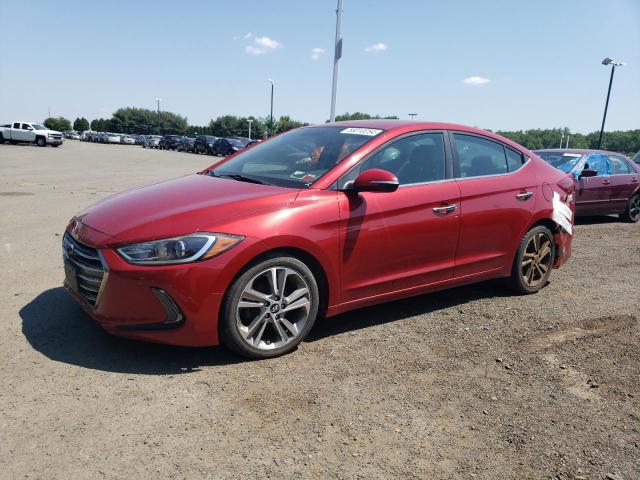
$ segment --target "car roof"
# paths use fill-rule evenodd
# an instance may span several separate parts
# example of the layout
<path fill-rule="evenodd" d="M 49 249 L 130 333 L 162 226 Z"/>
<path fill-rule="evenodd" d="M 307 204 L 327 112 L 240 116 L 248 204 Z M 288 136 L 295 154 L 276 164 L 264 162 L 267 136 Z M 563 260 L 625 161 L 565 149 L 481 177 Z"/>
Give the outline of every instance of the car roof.
<path fill-rule="evenodd" d="M 537 149 L 532 151 L 535 153 L 543 152 L 556 153 L 566 153 L 585 154 L 594 153 L 609 154 L 613 154 L 622 156 L 627 157 L 621 153 L 603 150 L 593 149 L 572 149 L 552 148 L 549 149 Z"/>

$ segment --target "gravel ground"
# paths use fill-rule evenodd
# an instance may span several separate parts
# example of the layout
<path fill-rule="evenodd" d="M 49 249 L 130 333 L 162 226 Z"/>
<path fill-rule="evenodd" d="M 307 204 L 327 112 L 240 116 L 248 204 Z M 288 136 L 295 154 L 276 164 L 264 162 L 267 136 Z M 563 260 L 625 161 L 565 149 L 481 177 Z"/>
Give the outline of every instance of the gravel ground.
<path fill-rule="evenodd" d="M 551 276 L 551 283 L 537 295 L 521 297 L 509 295 L 498 282 L 489 282 L 356 311 L 317 324 L 310 339 L 291 355 L 269 361 L 245 362 L 221 348 L 189 349 L 139 343 L 107 336 L 62 289 L 61 235 L 68 219 L 82 207 L 123 188 L 196 171 L 213 162 L 211 157 L 122 146 L 86 144 L 70 141 L 60 148 L 0 145 L 1 260 L 0 291 L 0 478 L 314 478 L 640 479 L 640 295 L 640 225 L 623 224 L 611 217 L 583 219 L 576 227 L 573 259 Z"/>

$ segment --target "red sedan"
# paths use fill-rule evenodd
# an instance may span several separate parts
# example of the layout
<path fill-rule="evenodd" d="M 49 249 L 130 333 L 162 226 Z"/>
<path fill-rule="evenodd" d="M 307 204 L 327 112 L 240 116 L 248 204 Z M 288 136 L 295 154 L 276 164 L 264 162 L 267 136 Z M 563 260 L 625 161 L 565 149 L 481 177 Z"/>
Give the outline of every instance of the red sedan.
<path fill-rule="evenodd" d="M 640 166 L 627 157 L 619 153 L 597 150 L 575 149 L 547 149 L 534 152 L 553 166 L 564 172 L 571 172 L 579 182 L 576 194 L 576 215 L 596 215 L 617 214 L 625 221 L 635 223 L 640 220 Z"/>
<path fill-rule="evenodd" d="M 525 294 L 538 292 L 547 282 L 552 269 L 561 266 L 571 254 L 575 181 L 521 146 L 489 132 L 453 124 L 392 121 L 356 121 L 295 129 L 234 155 L 205 171 L 108 197 L 72 218 L 63 239 L 67 289 L 110 334 L 163 343 L 197 346 L 223 344 L 250 358 L 266 358 L 290 352 L 304 339 L 318 317 L 329 317 L 355 308 L 493 278 L 505 277 L 515 291 Z"/>

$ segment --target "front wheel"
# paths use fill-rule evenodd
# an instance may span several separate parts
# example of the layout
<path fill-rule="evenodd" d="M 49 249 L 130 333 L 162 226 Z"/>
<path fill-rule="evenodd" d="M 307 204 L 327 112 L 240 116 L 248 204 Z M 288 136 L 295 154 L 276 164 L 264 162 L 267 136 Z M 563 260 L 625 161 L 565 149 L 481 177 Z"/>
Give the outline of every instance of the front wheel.
<path fill-rule="evenodd" d="M 38 137 L 36 140 L 36 142 L 37 146 L 42 147 L 46 147 L 46 139 L 43 137 Z"/>
<path fill-rule="evenodd" d="M 633 223 L 637 223 L 640 219 L 640 194 L 635 194 L 629 201 L 627 208 L 620 216 L 621 219 L 627 222 Z"/>
<path fill-rule="evenodd" d="M 551 273 L 552 266 L 555 256 L 555 246 L 552 233 L 546 226 L 537 226 L 528 231 L 520 243 L 512 268 L 512 272 L 509 281 L 510 288 L 519 293 L 524 294 L 532 294 L 537 292 L 545 286 Z"/>
<path fill-rule="evenodd" d="M 293 351 L 311 330 L 317 316 L 320 302 L 318 284 L 312 272 L 304 262 L 292 257 L 275 257 L 263 261 L 246 270 L 232 285 L 226 296 L 221 314 L 219 330 L 221 340 L 227 347 L 248 358 L 261 359 L 276 357 Z"/>

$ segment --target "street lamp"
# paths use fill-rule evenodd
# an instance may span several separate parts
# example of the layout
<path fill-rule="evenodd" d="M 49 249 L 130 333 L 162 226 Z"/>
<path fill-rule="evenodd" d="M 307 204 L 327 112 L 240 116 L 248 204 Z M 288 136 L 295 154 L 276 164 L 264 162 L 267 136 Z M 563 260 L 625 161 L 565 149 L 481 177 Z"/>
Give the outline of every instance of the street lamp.
<path fill-rule="evenodd" d="M 274 88 L 274 84 L 273 80 L 270 78 L 267 80 L 270 82 L 271 86 L 271 98 L 270 105 L 271 103 L 270 116 L 270 135 L 273 135 L 274 118 L 273 117 L 273 104 Z"/>
<path fill-rule="evenodd" d="M 342 55 L 341 23 L 343 10 L 343 0 L 338 0 L 336 14 L 336 28 L 335 41 L 333 74 L 332 91 L 330 113 L 330 122 L 335 122 L 335 109 L 337 89 L 338 69 L 338 62 Z"/>
<path fill-rule="evenodd" d="M 248 124 L 248 137 L 250 141 L 251 139 L 251 125 L 253 121 L 252 119 L 249 119 L 247 120 Z"/>
<path fill-rule="evenodd" d="M 409 115 L 413 121 L 414 117 L 418 115 L 418 113 L 408 113 L 408 117 Z"/>
<path fill-rule="evenodd" d="M 606 100 L 603 118 L 597 148 L 600 149 L 602 140 L 603 134 L 606 118 L 612 83 L 616 66 L 622 66 L 626 64 L 622 62 L 617 62 L 607 56 L 602 62 L 604 66 L 612 65 L 611 73 L 610 78 Z"/>

